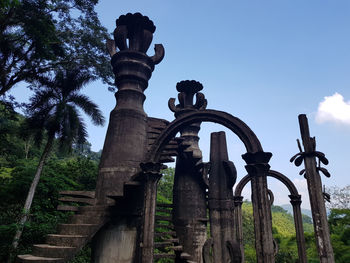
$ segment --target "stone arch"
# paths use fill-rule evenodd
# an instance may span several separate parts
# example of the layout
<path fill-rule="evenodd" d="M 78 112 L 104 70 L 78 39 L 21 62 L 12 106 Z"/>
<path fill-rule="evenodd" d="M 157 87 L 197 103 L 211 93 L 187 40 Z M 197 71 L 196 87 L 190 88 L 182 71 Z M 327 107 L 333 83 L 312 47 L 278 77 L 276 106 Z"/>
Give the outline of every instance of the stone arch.
<path fill-rule="evenodd" d="M 159 159 L 162 150 L 165 145 L 179 132 L 182 127 L 198 122 L 212 122 L 220 124 L 224 126 L 229 129 L 238 136 L 245 146 L 246 150 L 251 153 L 258 152 L 262 152 L 263 150 L 259 140 L 252 130 L 242 121 L 238 118 L 231 115 L 225 112 L 213 110 L 202 110 L 198 111 L 195 111 L 179 117 L 170 123 L 168 125 L 162 132 L 154 143 L 148 155 L 149 159 L 148 160 L 152 162 L 157 162 Z"/>
<path fill-rule="evenodd" d="M 253 191 L 257 192 L 256 199 L 259 200 L 265 200 L 265 194 L 267 197 L 267 189 L 264 188 L 266 179 L 266 172 L 264 167 L 268 166 L 268 162 L 272 155 L 271 153 L 265 153 L 255 133 L 242 121 L 238 118 L 231 115 L 225 112 L 213 110 L 197 110 L 189 112 L 178 117 L 166 126 L 153 143 L 147 155 L 146 163 L 159 164 L 162 152 L 164 148 L 176 135 L 182 128 L 194 123 L 205 122 L 212 122 L 220 124 L 231 130 L 243 143 L 247 152 L 242 157 L 246 162 L 250 168 L 248 172 L 256 175 L 255 186 Z M 257 255 L 263 255 L 267 259 L 274 258 L 273 251 L 272 226 L 269 222 L 271 211 L 264 201 L 260 203 L 256 201 L 255 210 L 262 211 L 262 215 L 257 219 L 254 222 L 256 233 L 265 233 L 264 236 L 256 234 L 256 239 L 259 244 L 257 247 Z M 152 199 L 155 204 L 155 195 Z M 153 222 L 149 225 L 154 225 L 154 217 Z M 156 190 L 151 193 L 156 193 Z"/>
<path fill-rule="evenodd" d="M 273 170 L 270 170 L 268 174 L 268 176 L 273 177 L 282 182 L 288 189 L 291 195 L 299 195 L 299 194 L 295 186 L 291 180 L 287 177 L 281 173 Z M 245 175 L 247 176 L 243 177 L 237 185 L 235 189 L 235 196 L 241 196 L 241 193 L 246 184 L 251 180 L 251 179 L 250 175 Z"/>
<path fill-rule="evenodd" d="M 301 197 L 292 181 L 287 177 L 281 173 L 273 170 L 270 170 L 267 175 L 275 178 L 283 183 L 288 189 L 290 193 L 290 201 L 293 207 L 293 214 L 296 233 L 296 237 L 298 249 L 298 253 L 300 262 L 305 263 L 307 262 L 304 232 L 302 222 L 302 217 L 300 205 L 301 205 Z M 236 187 L 234 195 L 235 205 L 235 217 L 237 238 L 240 244 L 241 249 L 242 253 L 242 257 L 244 257 L 243 239 L 242 222 L 242 214 L 241 207 L 243 198 L 241 195 L 242 191 L 245 186 L 253 177 L 248 174 L 240 180 Z"/>

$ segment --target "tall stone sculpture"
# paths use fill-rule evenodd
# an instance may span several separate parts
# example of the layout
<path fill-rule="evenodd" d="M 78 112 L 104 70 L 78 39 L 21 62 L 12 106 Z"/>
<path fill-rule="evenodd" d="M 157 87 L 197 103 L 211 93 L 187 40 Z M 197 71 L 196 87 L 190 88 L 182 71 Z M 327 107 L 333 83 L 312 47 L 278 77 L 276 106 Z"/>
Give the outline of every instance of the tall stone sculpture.
<path fill-rule="evenodd" d="M 119 49 L 112 57 L 112 64 L 118 90 L 115 95 L 116 99 L 116 106 L 110 114 L 110 120 L 102 153 L 96 191 L 97 202 L 104 205 L 109 197 L 123 196 L 124 184 L 140 171 L 140 163 L 145 161 L 147 149 L 147 116 L 143 108 L 143 104 L 145 100 L 144 90 L 147 88 L 154 66 L 162 60 L 164 53 L 163 45 L 155 45 L 156 55 L 150 58 L 146 53 L 151 43 L 155 29 L 153 22 L 146 17 L 138 13 L 124 15 L 115 21 L 117 26 L 114 32 L 115 47 Z M 113 214 L 112 223 L 99 232 L 94 241 L 94 262 L 112 262 L 133 261 L 139 252 L 136 252 L 140 238 L 141 213 L 143 206 L 143 188 L 133 194 L 140 196 L 132 201 L 128 200 L 127 206 L 132 207 L 131 211 L 123 211 L 126 215 Z"/>
<path fill-rule="evenodd" d="M 299 174 L 305 174 L 305 176 L 307 183 L 310 201 L 316 244 L 320 260 L 321 263 L 331 263 L 335 262 L 334 259 L 333 250 L 330 239 L 330 235 L 326 212 L 325 203 L 322 188 L 322 181 L 319 173 L 320 171 L 329 177 L 330 175 L 326 169 L 320 166 L 321 162 L 326 165 L 328 164 L 328 160 L 322 152 L 316 151 L 316 142 L 315 137 L 310 137 L 308 122 L 305 114 L 301 114 L 298 116 L 301 135 L 304 148 L 303 152 L 298 140 L 299 153 L 292 157 L 290 161 L 295 163 L 296 166 L 300 166 L 304 160 L 305 170 L 304 168 Z M 319 164 L 317 167 L 316 156 L 319 160 Z"/>
<path fill-rule="evenodd" d="M 212 244 L 213 262 L 242 262 L 240 249 L 236 239 L 236 235 L 234 225 L 234 212 L 233 187 L 236 181 L 237 175 L 236 169 L 233 163 L 228 160 L 228 155 L 226 143 L 226 137 L 224 132 L 211 133 L 210 160 L 209 187 L 208 196 L 208 202 L 211 234 Z"/>
<path fill-rule="evenodd" d="M 271 206 L 267 184 L 267 176 L 273 176 L 284 182 L 290 190 L 297 228 L 298 248 L 301 262 L 307 262 L 306 257 L 300 210 L 301 197 L 286 177 L 276 172 L 270 171 L 269 161 L 272 154 L 264 151 L 256 135 L 243 121 L 225 112 L 207 109 L 207 102 L 201 91 L 203 87 L 199 82 L 186 80 L 177 84 L 179 104 L 175 105 L 175 99 L 169 99 L 169 109 L 175 113 L 175 118 L 172 122 L 148 116 L 142 107 L 146 98 L 144 93 L 155 66 L 164 58 L 164 49 L 162 45 L 155 45 L 155 55 L 150 57 L 146 53 L 152 41 L 155 26 L 150 19 L 138 13 L 119 16 L 117 20 L 113 40 L 108 40 L 107 46 L 112 58 L 111 62 L 115 76 L 115 82 L 118 90 L 115 94 L 116 104 L 110 115 L 110 120 L 103 149 L 95 191 L 63 191 L 60 200 L 70 205 L 60 205 L 57 209 L 74 212 L 68 223 L 58 225 L 58 234 L 48 234 L 46 244 L 34 245 L 32 255 L 21 255 L 17 258 L 22 262 L 60 263 L 70 261 L 88 242 L 92 241 L 92 263 L 149 263 L 166 258 L 178 263 L 202 263 L 244 262 L 241 208 L 242 200 L 241 191 L 246 182 L 251 181 L 257 263 L 272 263 L 275 259 L 275 251 L 272 233 Z M 228 160 L 226 138 L 223 132 L 213 133 L 211 137 L 210 163 L 203 163 L 198 134 L 202 122 L 213 122 L 223 125 L 234 133 L 244 145 L 247 152 L 241 156 L 246 161 L 248 174 L 237 187 L 235 198 L 232 191 L 237 176 L 234 164 Z M 165 204 L 157 203 L 157 184 L 162 175 L 161 171 L 166 163 L 174 161 L 173 156 L 177 156 L 173 192 L 173 204 Z M 309 179 L 314 161 L 310 155 L 315 152 L 304 141 L 305 151 L 305 165 Z M 326 230 L 323 216 L 314 224 L 323 228 L 316 237 L 322 237 Z M 319 181 L 314 173 L 314 182 L 309 184 L 310 191 L 319 191 Z M 322 262 L 332 262 L 328 244 L 323 250 L 327 255 L 321 258 Z M 324 214 L 323 208 L 319 206 L 313 210 Z M 320 204 L 320 193 L 312 203 Z M 81 204 L 72 206 L 71 202 Z"/>
<path fill-rule="evenodd" d="M 176 163 L 173 194 L 173 220 L 175 229 L 178 237 L 183 245 L 184 251 L 193 262 L 202 262 L 202 248 L 206 240 L 207 211 L 206 198 L 206 186 L 203 179 L 202 166 L 202 154 L 198 145 L 199 138 L 198 133 L 200 129 L 200 123 L 194 123 L 185 127 L 180 130 L 180 138 L 179 153 Z M 203 94 L 198 92 L 204 88 L 199 82 L 193 81 L 183 81 L 178 83 L 176 88 L 179 92 L 178 98 L 180 103 L 175 106 L 174 99 L 169 99 L 169 107 L 175 114 L 175 118 L 192 111 L 206 108 L 206 101 Z M 195 94 L 198 100 L 193 105 L 193 98 Z"/>

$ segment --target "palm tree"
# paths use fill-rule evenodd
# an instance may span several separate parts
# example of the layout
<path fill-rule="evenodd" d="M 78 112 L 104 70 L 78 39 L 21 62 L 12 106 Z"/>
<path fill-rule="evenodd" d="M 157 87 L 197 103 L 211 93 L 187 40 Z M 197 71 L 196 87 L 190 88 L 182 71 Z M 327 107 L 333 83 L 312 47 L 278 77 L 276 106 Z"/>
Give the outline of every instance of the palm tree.
<path fill-rule="evenodd" d="M 19 227 L 14 238 L 13 244 L 13 249 L 16 249 L 23 230 L 23 226 L 27 220 L 35 192 L 45 163 L 52 148 L 55 139 L 56 137 L 61 148 L 70 148 L 73 143 L 81 144 L 86 141 L 87 133 L 85 124 L 83 119 L 79 112 L 80 109 L 91 118 L 94 125 L 104 125 L 104 118 L 97 105 L 90 100 L 87 96 L 79 93 L 83 86 L 93 80 L 89 75 L 76 69 L 73 70 L 58 70 L 53 78 L 42 78 L 37 82 L 33 86 L 36 92 L 31 98 L 27 106 L 28 124 L 29 130 L 34 131 L 35 142 L 40 143 L 46 134 L 47 140 L 25 202 L 23 214 L 19 223 Z"/>

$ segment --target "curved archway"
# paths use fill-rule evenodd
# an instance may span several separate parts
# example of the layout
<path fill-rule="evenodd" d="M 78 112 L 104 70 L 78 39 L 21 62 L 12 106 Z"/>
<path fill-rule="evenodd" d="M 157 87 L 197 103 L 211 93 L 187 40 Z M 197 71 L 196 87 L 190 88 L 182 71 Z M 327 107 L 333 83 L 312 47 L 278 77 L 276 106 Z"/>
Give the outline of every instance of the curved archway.
<path fill-rule="evenodd" d="M 291 180 L 287 177 L 278 171 L 270 170 L 268 174 L 268 176 L 273 177 L 282 182 L 288 189 L 291 195 L 299 195 L 299 194 L 295 186 Z M 245 176 L 241 180 L 237 185 L 235 189 L 235 196 L 241 196 L 241 193 L 246 184 L 251 180 L 250 174 Z"/>
<path fill-rule="evenodd" d="M 229 129 L 238 136 L 245 146 L 247 152 L 258 152 L 263 151 L 261 144 L 257 137 L 251 129 L 242 121 L 238 118 L 231 115 L 225 112 L 213 110 L 201 110 L 197 111 L 191 112 L 176 119 L 170 123 L 168 125 L 162 132 L 154 143 L 149 153 L 149 161 L 153 162 L 157 162 L 161 153 L 163 147 L 179 132 L 182 127 L 198 122 L 212 122 L 220 124 L 224 126 Z"/>
<path fill-rule="evenodd" d="M 268 176 L 273 177 L 282 182 L 288 189 L 290 193 L 289 197 L 290 197 L 293 208 L 293 214 L 295 226 L 297 243 L 298 249 L 298 253 L 300 262 L 305 263 L 307 262 L 306 253 L 304 232 L 302 222 L 302 217 L 300 205 L 301 203 L 301 197 L 292 181 L 287 177 L 281 173 L 273 170 L 268 171 Z M 243 197 L 241 195 L 242 191 L 245 186 L 252 178 L 249 174 L 240 180 L 236 187 L 234 195 L 234 199 L 238 201 L 236 203 L 235 216 L 235 220 L 237 223 L 236 227 L 237 227 L 236 231 L 242 252 L 242 256 L 244 256 L 243 240 L 242 221 L 242 215 L 241 206 Z"/>
<path fill-rule="evenodd" d="M 213 110 L 197 110 L 180 116 L 166 126 L 153 143 L 152 147 L 148 152 L 146 162 L 155 164 L 160 162 L 161 155 L 164 148 L 176 135 L 184 127 L 194 123 L 205 122 L 212 122 L 220 124 L 231 130 L 243 143 L 247 152 L 242 156 L 250 168 L 248 172 L 251 173 L 257 174 L 257 180 L 252 179 L 255 183 L 254 191 L 258 194 L 255 195 L 256 203 L 255 201 L 256 207 L 255 209 L 261 211 L 261 216 L 254 221 L 254 224 L 256 231 L 256 239 L 259 244 L 257 247 L 257 254 L 262 255 L 266 260 L 270 259 L 274 259 L 272 232 L 272 226 L 268 221 L 271 216 L 271 211 L 264 198 L 267 196 L 267 189 L 265 189 L 266 173 L 267 172 L 264 168 L 273 154 L 264 152 L 259 140 L 252 130 L 242 121 L 238 118 L 231 115 L 225 112 Z M 257 234 L 258 233 L 264 233 L 264 235 Z M 258 202 L 258 200 L 263 200 L 262 202 Z"/>

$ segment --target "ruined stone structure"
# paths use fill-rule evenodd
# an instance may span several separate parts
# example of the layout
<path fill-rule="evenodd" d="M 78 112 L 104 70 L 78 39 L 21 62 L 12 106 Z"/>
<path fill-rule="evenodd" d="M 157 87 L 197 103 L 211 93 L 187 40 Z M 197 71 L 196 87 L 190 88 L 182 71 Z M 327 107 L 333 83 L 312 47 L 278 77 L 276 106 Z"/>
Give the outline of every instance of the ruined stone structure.
<path fill-rule="evenodd" d="M 241 207 L 243 198 L 241 194 L 243 187 L 250 181 L 252 194 L 257 262 L 274 262 L 277 249 L 272 235 L 271 208 L 273 196 L 267 185 L 267 177 L 271 176 L 283 182 L 289 190 L 294 213 L 300 262 L 307 262 L 300 209 L 301 197 L 292 182 L 280 173 L 270 170 L 269 161 L 272 154 L 264 151 L 257 137 L 249 127 L 239 119 L 225 112 L 207 109 L 207 101 L 201 91 L 204 87 L 197 81 L 181 81 L 176 86 L 178 93 L 178 105 L 173 98 L 169 100 L 169 108 L 176 116 L 172 122 L 147 116 L 143 107 L 145 99 L 144 92 L 155 66 L 164 58 L 164 49 L 161 44 L 155 45 L 155 55 L 150 57 L 146 53 L 151 43 L 155 27 L 150 19 L 138 13 L 124 15 L 117 19 L 114 39 L 107 42 L 116 79 L 116 107 L 112 110 L 102 155 L 97 182 L 96 191 L 65 191 L 60 201 L 84 204 L 80 206 L 62 205 L 57 209 L 75 212 L 69 223 L 59 225 L 57 234 L 48 235 L 46 244 L 34 245 L 32 255 L 22 255 L 17 258 L 22 262 L 67 262 L 86 244 L 92 240 L 92 263 L 150 263 L 166 257 L 174 262 L 213 263 L 244 261 Z M 328 232 L 325 221 L 324 205 L 320 187 L 320 178 L 314 160 L 315 156 L 322 156 L 306 142 L 309 138 L 308 132 L 303 138 L 305 153 L 300 153 L 295 161 L 298 166 L 304 159 L 314 214 L 315 233 L 324 246 L 319 246 L 322 262 L 333 262 Z M 204 164 L 198 142 L 198 134 L 202 122 L 213 122 L 223 125 L 236 134 L 247 150 L 242 156 L 246 163 L 247 176 L 238 183 L 233 194 L 237 176 L 235 165 L 229 160 L 224 132 L 211 133 L 210 162 Z M 157 185 L 165 163 L 173 162 L 176 155 L 176 160 L 173 193 L 173 204 L 160 204 L 156 202 Z"/>

